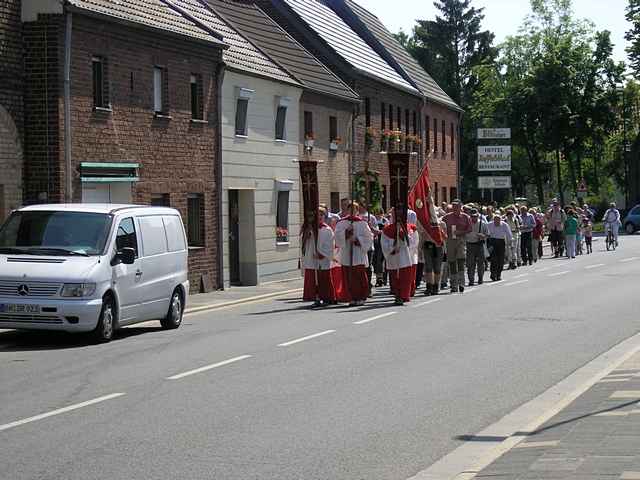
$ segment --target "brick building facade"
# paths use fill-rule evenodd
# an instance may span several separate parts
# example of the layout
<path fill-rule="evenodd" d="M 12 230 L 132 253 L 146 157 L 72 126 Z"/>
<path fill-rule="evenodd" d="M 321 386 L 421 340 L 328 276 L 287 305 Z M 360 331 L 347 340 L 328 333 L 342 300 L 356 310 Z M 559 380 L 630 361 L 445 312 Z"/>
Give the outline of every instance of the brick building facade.
<path fill-rule="evenodd" d="M 365 135 L 369 125 L 377 130 L 399 130 L 406 134 L 419 136 L 421 144 L 410 158 L 410 184 L 414 181 L 425 161 L 430 163 L 432 188 L 438 183 L 438 202 L 448 201 L 457 196 L 458 178 L 459 118 L 461 110 L 435 83 L 394 39 L 377 18 L 352 2 L 343 0 L 260 0 L 259 5 L 293 37 L 326 65 L 360 96 L 361 103 L 352 125 L 354 136 L 347 140 L 347 148 L 351 153 L 349 171 L 352 176 L 367 169 L 378 174 L 383 193 L 383 207 L 386 207 L 384 197 L 389 185 L 388 161 L 378 136 L 370 148 L 365 145 Z"/>
<path fill-rule="evenodd" d="M 165 21 L 173 21 L 172 31 L 140 25 L 133 14 L 126 22 L 109 17 L 109 12 L 82 11 L 82 1 L 74 0 L 75 8 L 72 13 L 70 78 L 71 162 L 72 195 L 69 199 L 66 180 L 64 71 L 66 18 L 64 13 L 37 14 L 24 24 L 26 87 L 26 165 L 25 200 L 30 203 L 73 201 L 166 205 L 176 208 L 181 212 L 188 233 L 190 281 L 194 292 L 216 288 L 220 282 L 218 213 L 219 199 L 219 126 L 218 91 L 223 73 L 221 58 L 223 42 L 218 38 L 208 39 L 209 33 L 200 31 L 179 14 L 158 2 L 156 13 Z"/>
<path fill-rule="evenodd" d="M 22 202 L 23 151 L 23 96 L 22 92 L 23 80 L 22 56 L 23 56 L 21 15 L 21 0 L 3 0 L 0 4 L 0 156 L 0 223 L 10 211 L 20 206 Z"/>

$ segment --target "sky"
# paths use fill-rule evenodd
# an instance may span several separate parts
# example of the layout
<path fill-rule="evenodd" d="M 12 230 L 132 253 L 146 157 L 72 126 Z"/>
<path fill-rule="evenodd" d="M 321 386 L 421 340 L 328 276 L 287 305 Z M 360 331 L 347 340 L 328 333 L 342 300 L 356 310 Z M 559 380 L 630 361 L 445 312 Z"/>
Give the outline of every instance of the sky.
<path fill-rule="evenodd" d="M 630 25 L 624 17 L 627 0 L 573 0 L 573 8 L 576 18 L 586 18 L 595 23 L 597 29 L 611 31 L 612 41 L 615 45 L 614 52 L 615 59 L 619 61 L 626 60 L 624 35 L 626 30 L 630 29 Z M 394 33 L 402 29 L 407 33 L 411 32 L 416 19 L 434 19 L 437 11 L 433 4 L 433 0 L 355 0 L 361 5 L 373 13 Z M 472 6 L 477 8 L 484 7 L 485 17 L 482 28 L 496 33 L 496 43 L 500 43 L 505 38 L 510 35 L 516 34 L 524 18 L 530 11 L 530 0 L 472 0 Z"/>

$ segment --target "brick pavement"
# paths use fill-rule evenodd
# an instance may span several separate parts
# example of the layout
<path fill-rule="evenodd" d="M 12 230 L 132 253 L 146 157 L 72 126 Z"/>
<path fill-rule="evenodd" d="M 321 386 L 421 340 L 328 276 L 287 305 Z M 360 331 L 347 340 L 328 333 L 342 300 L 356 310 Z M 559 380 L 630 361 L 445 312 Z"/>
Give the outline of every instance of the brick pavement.
<path fill-rule="evenodd" d="M 525 480 L 582 480 L 603 479 L 640 480 L 640 352 L 638 352 L 591 388 L 558 414 L 533 432 L 523 432 L 524 440 L 475 476 L 478 479 Z"/>

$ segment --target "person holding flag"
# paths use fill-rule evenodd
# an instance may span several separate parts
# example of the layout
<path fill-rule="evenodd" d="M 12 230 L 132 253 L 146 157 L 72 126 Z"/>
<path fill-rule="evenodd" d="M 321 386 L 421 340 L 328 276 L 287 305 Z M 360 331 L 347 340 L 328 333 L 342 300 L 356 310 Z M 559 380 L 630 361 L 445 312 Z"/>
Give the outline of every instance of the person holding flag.
<path fill-rule="evenodd" d="M 410 208 L 414 210 L 420 227 L 421 237 L 423 239 L 424 273 L 426 285 L 425 295 L 437 295 L 439 292 L 440 276 L 443 259 L 443 249 L 446 236 L 446 230 L 439 221 L 436 212 L 436 207 L 431 196 L 430 181 L 429 182 L 430 173 L 427 165 L 425 165 L 419 175 L 413 187 L 409 193 L 408 200 Z"/>
<path fill-rule="evenodd" d="M 395 296 L 395 305 L 401 305 L 410 301 L 415 283 L 415 274 L 414 261 L 419 242 L 419 236 L 417 232 L 416 225 L 396 220 L 398 216 L 394 208 L 391 222 L 384 227 L 381 242 L 382 249 L 385 259 L 391 287 L 391 293 Z"/>
<path fill-rule="evenodd" d="M 369 294 L 369 284 L 367 274 L 367 269 L 369 265 L 368 253 L 373 243 L 373 234 L 367 222 L 358 215 L 359 206 L 355 201 L 350 204 L 350 214 L 341 219 L 337 224 L 335 234 L 336 244 L 339 248 L 339 261 L 342 266 L 342 272 L 343 300 L 348 301 L 351 306 L 360 306 L 364 304 Z"/>
<path fill-rule="evenodd" d="M 325 223 L 326 212 L 322 207 L 317 212 L 317 230 L 314 231 L 313 225 L 307 223 L 303 228 L 302 239 L 302 267 L 304 271 L 304 283 L 303 300 L 308 301 L 314 301 L 312 308 L 324 307 L 335 303 L 336 297 L 330 272 L 334 249 L 334 231 Z"/>

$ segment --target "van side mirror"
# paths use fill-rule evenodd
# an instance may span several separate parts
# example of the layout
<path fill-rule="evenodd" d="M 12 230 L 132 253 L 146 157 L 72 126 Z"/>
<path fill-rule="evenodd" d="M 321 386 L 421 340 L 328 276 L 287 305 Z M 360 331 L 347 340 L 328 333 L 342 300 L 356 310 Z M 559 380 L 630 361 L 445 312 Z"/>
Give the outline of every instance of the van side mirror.
<path fill-rule="evenodd" d="M 136 258 L 135 249 L 130 247 L 126 247 L 119 251 L 118 251 L 112 261 L 112 265 L 116 265 L 120 263 L 130 265 L 134 263 Z"/>

